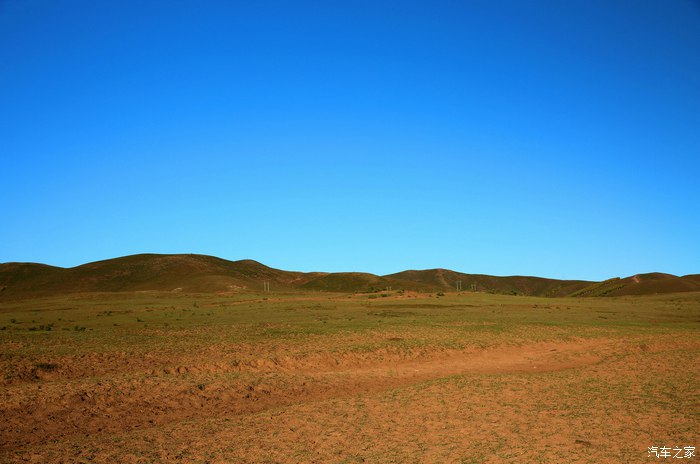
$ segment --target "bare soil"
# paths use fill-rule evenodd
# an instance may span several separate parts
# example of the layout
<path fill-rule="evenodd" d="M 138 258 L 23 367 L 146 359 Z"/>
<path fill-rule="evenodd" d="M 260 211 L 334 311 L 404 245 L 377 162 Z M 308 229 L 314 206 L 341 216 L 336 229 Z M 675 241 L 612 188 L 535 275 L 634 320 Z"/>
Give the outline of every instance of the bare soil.
<path fill-rule="evenodd" d="M 313 349 L 302 342 L 303 351 L 282 337 L 272 344 L 205 342 L 190 350 L 155 349 L 138 356 L 125 351 L 65 352 L 48 350 L 38 363 L 36 356 L 0 355 L 0 372 L 4 373 L 0 394 L 0 462 L 123 462 L 280 463 L 315 462 L 570 462 L 591 463 L 648 462 L 647 446 L 698 446 L 700 399 L 700 339 L 672 333 L 647 333 L 559 339 L 506 343 L 458 348 L 421 347 L 392 350 L 392 345 L 406 342 L 407 330 L 384 331 L 383 346 L 365 351 Z M 27 348 L 8 338 L 2 347 L 9 351 Z M 362 332 L 354 337 L 376 338 L 377 332 Z M 341 335 L 332 335 L 330 340 L 342 340 Z"/>

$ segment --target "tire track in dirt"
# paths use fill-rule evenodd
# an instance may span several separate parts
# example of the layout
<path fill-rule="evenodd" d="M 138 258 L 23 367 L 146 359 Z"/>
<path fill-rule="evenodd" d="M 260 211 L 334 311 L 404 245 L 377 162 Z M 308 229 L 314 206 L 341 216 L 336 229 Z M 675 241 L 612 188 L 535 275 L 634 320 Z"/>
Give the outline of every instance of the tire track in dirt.
<path fill-rule="evenodd" d="M 198 417 L 216 417 L 251 413 L 292 404 L 311 402 L 377 392 L 459 374 L 481 373 L 548 372 L 585 366 L 599 362 L 615 350 L 615 343 L 609 340 L 582 340 L 573 342 L 546 342 L 517 347 L 503 347 L 467 352 L 447 352 L 408 361 L 385 361 L 381 364 L 369 363 L 312 366 L 304 363 L 274 363 L 249 366 L 246 375 L 226 379 L 206 377 L 205 373 L 158 375 L 137 378 L 126 376 L 101 379 L 82 379 L 26 383 L 9 387 L 2 392 L 0 414 L 4 419 L 0 427 L 0 450 L 7 451 L 53 440 L 64 440 L 73 436 L 120 432 L 157 426 Z"/>

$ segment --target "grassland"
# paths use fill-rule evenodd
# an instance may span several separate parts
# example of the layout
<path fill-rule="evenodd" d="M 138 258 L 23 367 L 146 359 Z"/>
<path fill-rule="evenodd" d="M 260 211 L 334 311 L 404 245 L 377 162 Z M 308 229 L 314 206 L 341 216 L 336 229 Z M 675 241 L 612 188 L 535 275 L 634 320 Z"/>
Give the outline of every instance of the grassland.
<path fill-rule="evenodd" d="M 448 295 L 388 292 L 380 294 L 279 293 L 230 295 L 133 292 L 90 294 L 5 301 L 0 305 L 0 415 L 0 461 L 5 462 L 562 462 L 649 462 L 648 446 L 700 446 L 700 293 L 614 298 L 546 298 L 466 293 Z"/>

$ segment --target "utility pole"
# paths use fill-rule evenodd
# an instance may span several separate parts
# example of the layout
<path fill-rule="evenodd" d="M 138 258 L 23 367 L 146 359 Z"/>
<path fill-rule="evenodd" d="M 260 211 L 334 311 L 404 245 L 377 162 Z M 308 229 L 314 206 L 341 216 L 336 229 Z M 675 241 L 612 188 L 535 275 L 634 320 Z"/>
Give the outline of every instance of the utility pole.
<path fill-rule="evenodd" d="M 460 290 L 461 292 L 462 288 L 461 280 L 458 280 L 457 283 L 456 287 L 459 292 Z"/>
<path fill-rule="evenodd" d="M 263 281 L 263 291 L 266 292 L 270 292 L 270 285 L 269 281 Z"/>

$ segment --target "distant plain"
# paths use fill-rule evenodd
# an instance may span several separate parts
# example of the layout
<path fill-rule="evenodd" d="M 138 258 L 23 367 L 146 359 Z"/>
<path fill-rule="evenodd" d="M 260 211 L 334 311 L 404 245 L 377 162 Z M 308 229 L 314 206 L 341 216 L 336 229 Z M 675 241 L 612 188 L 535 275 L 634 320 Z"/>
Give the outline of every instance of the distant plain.
<path fill-rule="evenodd" d="M 489 294 L 480 292 L 424 293 L 395 290 L 372 293 L 289 292 L 209 294 L 155 292 L 87 293 L 2 301 L 0 305 L 0 358 L 1 391 L 0 460 L 5 462 L 445 462 L 646 462 L 648 446 L 697 446 L 700 417 L 700 293 L 610 298 L 551 298 Z"/>

